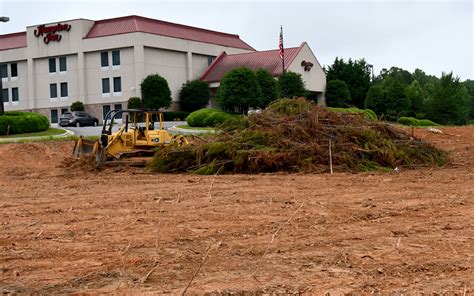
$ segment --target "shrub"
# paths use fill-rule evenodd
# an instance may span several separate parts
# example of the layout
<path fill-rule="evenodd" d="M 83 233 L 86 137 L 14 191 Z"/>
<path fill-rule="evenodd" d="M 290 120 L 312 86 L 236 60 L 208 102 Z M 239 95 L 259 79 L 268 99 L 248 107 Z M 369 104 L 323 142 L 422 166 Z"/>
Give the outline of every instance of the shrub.
<path fill-rule="evenodd" d="M 300 74 L 292 72 L 286 72 L 279 77 L 278 82 L 280 87 L 280 91 L 281 97 L 291 97 L 295 96 L 299 97 L 303 96 L 307 96 L 307 92 L 305 88 L 304 83 Z"/>
<path fill-rule="evenodd" d="M 144 108 L 159 109 L 163 107 L 169 107 L 171 103 L 171 92 L 166 79 L 161 76 L 157 74 L 153 74 L 146 77 L 141 84 L 141 91 Z"/>
<path fill-rule="evenodd" d="M 83 103 L 79 101 L 76 101 L 72 103 L 70 109 L 72 111 L 85 111 L 84 105 Z"/>
<path fill-rule="evenodd" d="M 45 116 L 40 114 L 29 112 L 5 112 L 4 116 L 0 116 L 0 135 L 12 134 L 17 134 L 43 131 L 47 130 L 50 126 L 48 118 Z"/>
<path fill-rule="evenodd" d="M 166 121 L 182 121 L 186 120 L 187 116 L 189 116 L 190 112 L 178 111 L 172 111 L 168 112 L 163 112 L 163 120 Z"/>
<path fill-rule="evenodd" d="M 262 92 L 257 80 L 255 73 L 249 69 L 244 67 L 242 68 L 235 69 L 226 73 L 221 80 L 220 86 L 217 91 L 217 100 L 224 110 L 229 111 L 233 111 L 237 110 L 241 113 L 246 113 L 250 107 L 259 107 L 261 103 Z"/>
<path fill-rule="evenodd" d="M 411 126 L 438 126 L 438 124 L 431 121 L 432 120 L 425 119 L 421 119 L 421 120 L 411 117 L 400 117 L 398 121 L 401 124 Z"/>
<path fill-rule="evenodd" d="M 274 79 L 271 73 L 264 69 L 260 69 L 255 72 L 256 77 L 261 89 L 262 93 L 262 102 L 260 107 L 265 108 L 269 104 L 279 98 L 279 88 L 278 81 Z"/>
<path fill-rule="evenodd" d="M 142 102 L 140 98 L 138 97 L 130 97 L 127 103 L 127 108 L 130 109 L 142 108 Z"/>
<path fill-rule="evenodd" d="M 232 116 L 220 110 L 214 109 L 206 108 L 202 109 L 192 112 L 186 119 L 188 125 L 192 127 L 213 127 L 217 125 L 222 123 Z"/>
<path fill-rule="evenodd" d="M 210 97 L 209 88 L 206 82 L 199 80 L 194 80 L 188 82 L 184 84 L 180 92 L 180 98 L 181 108 L 183 111 L 187 111 L 191 112 L 200 109 L 204 107 L 208 104 Z"/>
<path fill-rule="evenodd" d="M 418 126 L 418 120 L 416 118 L 410 117 L 400 117 L 398 121 L 401 124 L 411 126 Z"/>
<path fill-rule="evenodd" d="M 326 90 L 326 102 L 328 106 L 333 107 L 347 107 L 351 100 L 351 95 L 349 89 L 347 85 L 344 81 L 340 80 L 332 80 L 327 83 Z"/>

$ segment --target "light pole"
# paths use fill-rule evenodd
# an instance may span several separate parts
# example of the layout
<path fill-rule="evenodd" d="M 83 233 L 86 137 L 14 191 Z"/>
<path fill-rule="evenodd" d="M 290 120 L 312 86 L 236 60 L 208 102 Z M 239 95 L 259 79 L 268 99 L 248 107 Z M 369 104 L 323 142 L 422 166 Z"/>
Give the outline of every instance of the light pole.
<path fill-rule="evenodd" d="M 0 78 L 0 102 L 1 100 L 0 107 L 0 116 L 4 114 L 3 94 L 3 84 L 2 82 L 3 78 Z M 3 16 L 0 17 L 0 22 L 8 22 L 10 20 L 9 17 Z"/>
<path fill-rule="evenodd" d="M 374 74 L 373 65 L 372 64 L 368 64 L 368 66 L 371 70 L 371 81 L 375 80 L 374 79 Z"/>

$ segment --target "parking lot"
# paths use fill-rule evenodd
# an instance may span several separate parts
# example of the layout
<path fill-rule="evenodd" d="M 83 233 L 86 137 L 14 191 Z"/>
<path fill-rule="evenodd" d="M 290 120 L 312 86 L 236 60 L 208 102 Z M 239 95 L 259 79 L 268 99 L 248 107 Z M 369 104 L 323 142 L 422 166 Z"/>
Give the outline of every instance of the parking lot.
<path fill-rule="evenodd" d="M 75 135 L 80 136 L 98 136 L 101 134 L 102 126 L 100 125 L 96 127 L 89 126 L 87 127 L 61 127 L 57 124 L 51 124 L 52 127 L 61 128 L 74 132 Z M 168 129 L 174 126 L 184 125 L 187 124 L 185 121 L 171 121 L 167 122 L 164 122 L 164 129 Z M 121 127 L 121 123 L 116 123 L 113 128 L 113 131 L 117 130 Z M 159 124 L 155 122 L 155 128 L 159 128 Z"/>

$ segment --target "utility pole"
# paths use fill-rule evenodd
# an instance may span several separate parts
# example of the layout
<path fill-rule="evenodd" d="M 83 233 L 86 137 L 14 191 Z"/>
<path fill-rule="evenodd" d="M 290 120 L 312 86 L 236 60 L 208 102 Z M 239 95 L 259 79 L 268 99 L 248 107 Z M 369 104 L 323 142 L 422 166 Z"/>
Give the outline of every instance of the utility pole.
<path fill-rule="evenodd" d="M 3 84 L 2 82 L 3 78 L 0 78 L 0 102 L 1 100 L 0 107 L 0 116 L 3 115 L 4 115 L 4 111 L 3 94 Z M 0 22 L 8 22 L 10 20 L 9 17 L 1 16 L 0 18 Z"/>

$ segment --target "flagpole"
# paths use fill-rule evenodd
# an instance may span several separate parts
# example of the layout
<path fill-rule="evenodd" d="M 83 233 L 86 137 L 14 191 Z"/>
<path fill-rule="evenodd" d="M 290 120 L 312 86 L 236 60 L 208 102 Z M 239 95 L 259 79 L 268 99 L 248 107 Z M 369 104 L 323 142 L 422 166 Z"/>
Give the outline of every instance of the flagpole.
<path fill-rule="evenodd" d="M 285 72 L 285 64 L 284 51 L 283 34 L 283 29 L 281 24 L 281 32 L 280 36 L 281 40 L 281 44 L 282 60 L 282 74 L 286 73 Z"/>

